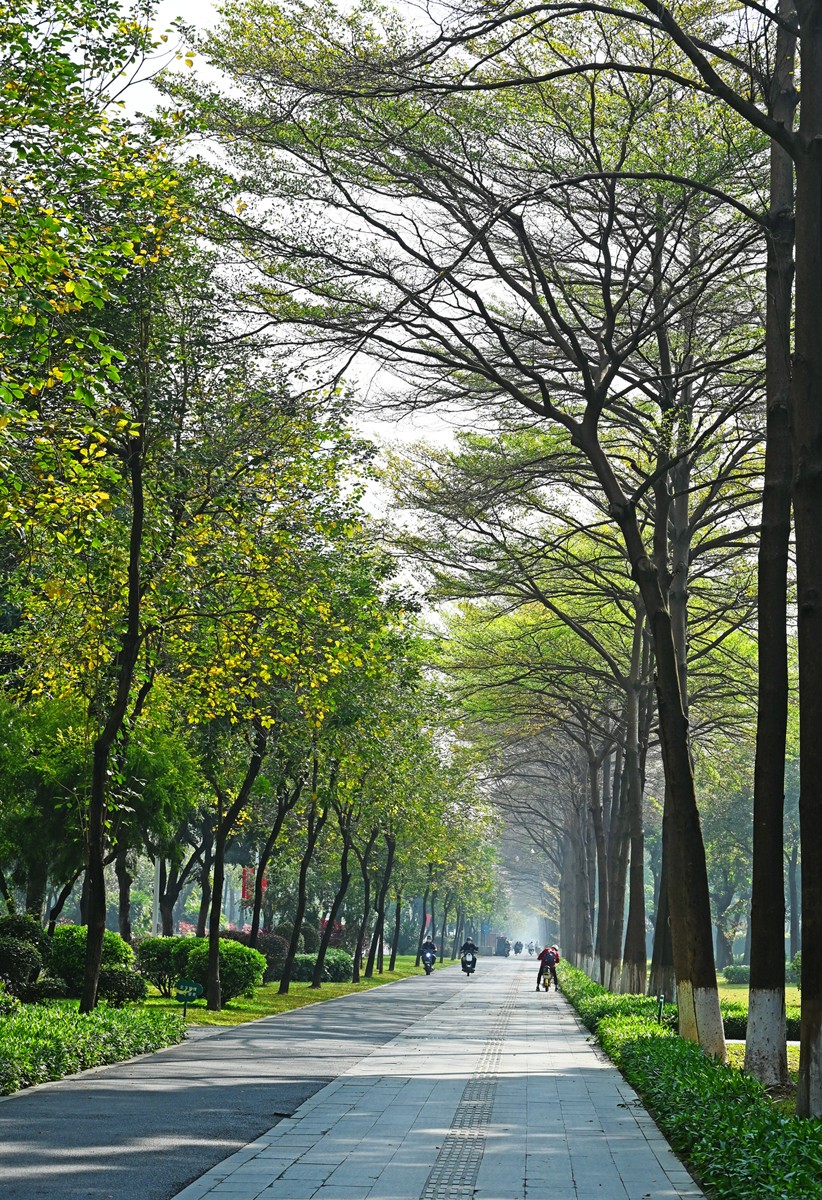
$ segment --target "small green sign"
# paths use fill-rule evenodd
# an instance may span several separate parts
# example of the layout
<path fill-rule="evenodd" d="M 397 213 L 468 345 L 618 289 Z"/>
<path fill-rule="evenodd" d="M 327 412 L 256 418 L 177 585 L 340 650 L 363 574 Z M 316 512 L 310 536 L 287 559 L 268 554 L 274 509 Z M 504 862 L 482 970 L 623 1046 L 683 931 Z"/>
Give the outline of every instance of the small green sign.
<path fill-rule="evenodd" d="M 198 983 L 194 981 L 185 979 L 179 979 L 176 985 L 176 997 L 177 1001 L 187 1003 L 195 1000 L 199 998 L 203 995 L 203 987 Z"/>

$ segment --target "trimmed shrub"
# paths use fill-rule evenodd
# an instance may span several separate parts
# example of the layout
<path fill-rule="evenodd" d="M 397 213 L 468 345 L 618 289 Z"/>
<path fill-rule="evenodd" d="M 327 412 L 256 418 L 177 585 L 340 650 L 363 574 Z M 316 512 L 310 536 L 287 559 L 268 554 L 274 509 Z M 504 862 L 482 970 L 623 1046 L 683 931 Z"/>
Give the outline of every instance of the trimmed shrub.
<path fill-rule="evenodd" d="M 794 983 L 801 991 L 801 951 L 796 953 L 791 961 L 791 969 Z"/>
<path fill-rule="evenodd" d="M 309 982 L 312 980 L 316 959 L 316 955 L 297 954 L 294 959 L 290 979 L 291 982 Z"/>
<path fill-rule="evenodd" d="M 186 974 L 188 952 L 192 939 L 181 937 L 153 937 L 140 940 L 134 947 L 137 969 L 142 977 L 152 983 L 164 997 L 171 998 L 177 981 Z"/>
<path fill-rule="evenodd" d="M 329 948 L 326 953 L 324 964 L 325 975 L 330 982 L 345 982 L 350 980 L 353 968 L 353 956 L 345 950 Z"/>
<path fill-rule="evenodd" d="M 42 967 L 42 959 L 36 947 L 29 942 L 11 937 L 0 937 L 0 978 L 4 979 L 10 991 L 17 995 L 24 989 L 30 981 L 36 979 Z"/>
<path fill-rule="evenodd" d="M 345 951 L 329 949 L 326 953 L 323 972 L 323 981 L 330 982 L 344 982 L 350 978 L 353 966 L 353 957 Z M 311 982 L 317 959 L 316 955 L 300 954 L 295 956 L 291 977 L 291 982 Z"/>
<path fill-rule="evenodd" d="M 593 1022 L 597 1039 L 640 1095 L 673 1147 L 686 1160 L 714 1200 L 761 1200 L 762 1195 L 771 1193 L 769 1180 L 774 1182 L 781 1200 L 822 1200 L 822 1178 L 819 1171 L 819 1123 L 784 1116 L 752 1078 L 708 1058 L 697 1045 L 680 1039 L 673 1030 L 640 1014 L 606 1014 Z M 575 1006 L 585 1005 L 588 1024 L 604 990 L 576 969 L 563 963 L 559 969 L 564 991 Z M 744 1004 L 722 1005 L 726 1026 L 747 1016 Z M 636 1003 L 638 1010 L 645 997 L 619 997 Z"/>
<path fill-rule="evenodd" d="M 275 933 L 261 931 L 258 935 L 257 948 L 264 956 L 267 964 L 263 979 L 267 983 L 281 978 L 282 969 L 288 950 L 288 942 Z"/>
<path fill-rule="evenodd" d="M 728 984 L 746 984 L 750 982 L 750 965 L 738 964 L 740 965 L 730 965 L 725 968 L 723 972 L 725 980 Z"/>
<path fill-rule="evenodd" d="M 15 1012 L 21 1007 L 20 1000 L 8 990 L 4 981 L 0 979 L 0 1016 L 6 1016 Z"/>
<path fill-rule="evenodd" d="M 19 1089 L 89 1068 L 119 1061 L 183 1041 L 186 1029 L 180 1015 L 135 1008 L 122 1010 L 105 1007 L 81 1015 L 72 1007 L 56 1005 L 32 1005 L 5 1018 L 0 1024 L 0 1094 L 8 1094 Z"/>
<path fill-rule="evenodd" d="M 776 1185 L 781 1200 L 821 1200 L 822 1182 L 819 1171 L 819 1123 L 783 1116 L 754 1080 L 736 1069 L 713 1062 L 696 1045 L 637 1018 L 613 1018 L 604 1020 L 597 1028 L 597 1039 L 638 1091 L 675 1151 L 684 1156 L 714 1200 L 761 1200 L 762 1194 L 770 1194 L 770 1181 Z"/>
<path fill-rule="evenodd" d="M 293 925 L 284 921 L 274 928 L 273 933 L 285 940 L 287 946 L 289 946 L 293 930 Z M 304 935 L 301 931 L 298 941 L 298 952 L 301 953 L 305 951 Z"/>
<path fill-rule="evenodd" d="M 63 925 L 56 928 L 52 940 L 50 966 L 52 974 L 65 980 L 70 996 L 79 996 L 82 989 L 85 965 L 87 930 L 86 926 Z M 131 968 L 134 962 L 134 950 L 116 933 L 106 930 L 104 935 L 101 966 L 105 968 L 116 967 Z"/>
<path fill-rule="evenodd" d="M 119 1007 L 127 1003 L 144 1001 L 148 994 L 148 987 L 146 981 L 134 971 L 124 967 L 102 967 L 100 973 L 98 987 L 98 998 L 106 1000 L 112 1007 Z"/>
<path fill-rule="evenodd" d="M 219 953 L 221 995 L 223 1003 L 241 995 L 252 996 L 255 985 L 261 984 L 267 961 L 260 952 L 235 941 L 221 937 Z M 186 976 L 199 983 L 206 989 L 208 968 L 208 938 L 190 938 L 185 940 L 188 944 L 185 972 Z"/>
<path fill-rule="evenodd" d="M 36 919 L 29 914 L 8 914 L 0 919 L 0 938 L 12 938 L 29 943 L 36 948 L 44 965 L 48 965 L 51 948 L 51 939 Z"/>
<path fill-rule="evenodd" d="M 319 950 L 320 942 L 320 936 L 316 927 L 308 922 L 303 922 L 301 929 L 301 936 L 305 952 L 316 955 Z"/>
<path fill-rule="evenodd" d="M 27 1003 L 39 1003 L 50 1000 L 67 998 L 68 991 L 67 986 L 64 980 L 50 976 L 45 975 L 34 981 L 27 984 L 22 993 L 22 999 Z"/>

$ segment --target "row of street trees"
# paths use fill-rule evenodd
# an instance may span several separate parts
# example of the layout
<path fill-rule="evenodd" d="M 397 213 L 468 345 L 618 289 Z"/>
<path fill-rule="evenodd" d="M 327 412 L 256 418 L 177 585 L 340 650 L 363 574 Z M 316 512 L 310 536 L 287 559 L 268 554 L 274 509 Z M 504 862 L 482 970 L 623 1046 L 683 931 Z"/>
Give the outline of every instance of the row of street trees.
<path fill-rule="evenodd" d="M 422 483 L 422 506 L 442 525 L 421 555 L 446 575 L 448 596 L 480 591 L 507 604 L 534 603 L 585 642 L 609 680 L 595 695 L 596 715 L 572 713 L 566 722 L 589 757 L 604 971 L 610 954 L 608 854 L 598 775 L 616 738 L 624 752 L 625 809 L 638 875 L 642 721 L 658 737 L 664 768 L 662 899 L 668 901 L 681 1032 L 718 1056 L 725 1055 L 712 945 L 708 874 L 693 773 L 691 732 L 702 670 L 721 683 L 736 639 L 758 603 L 759 691 L 753 856 L 753 956 L 747 1064 L 765 1082 L 784 1080 L 784 961 L 784 924 L 782 812 L 788 689 L 786 597 L 790 503 L 796 517 L 803 887 L 803 1017 L 800 1113 L 822 1115 L 822 935 L 819 740 L 814 725 L 820 681 L 819 421 L 822 417 L 822 232 L 817 135 L 818 13 L 812 3 L 742 4 L 730 14 L 641 0 L 622 7 L 462 3 L 414 25 L 390 10 L 337 10 L 330 4 L 248 4 L 234 0 L 202 48 L 232 86 L 171 87 L 225 150 L 246 192 L 244 212 L 223 211 L 224 225 L 256 275 L 251 285 L 257 310 L 296 346 L 324 344 L 333 363 L 365 351 L 393 382 L 385 401 L 405 410 L 443 404 L 478 433 L 511 436 L 517 444 L 489 468 L 468 444 L 459 463 L 437 464 Z M 546 561 L 557 551 L 586 590 L 606 554 L 622 580 L 620 596 L 582 617 L 568 600 L 568 575 L 556 600 Z M 443 546 L 448 521 L 460 525 L 475 550 L 470 573 Z M 797 178 L 795 329 L 791 330 L 794 171 Z M 793 133 L 796 46 L 803 80 L 799 129 Z M 618 628 L 599 629 L 612 604 L 619 612 Z"/>
<path fill-rule="evenodd" d="M 3 334 L 0 369 L 3 727 L 0 889 L 10 909 L 20 902 L 53 926 L 79 877 L 88 942 L 82 1011 L 95 1007 L 108 905 L 106 866 L 117 871 L 121 931 L 129 933 L 130 887 L 138 855 L 161 862 L 162 902 L 167 921 L 184 882 L 197 877 L 210 940 L 208 1005 L 220 1008 L 219 939 L 226 853 L 243 840 L 260 885 L 251 916 L 256 941 L 265 868 L 290 845 L 293 937 L 281 986 L 286 990 L 307 901 L 306 879 L 317 854 L 325 855 L 327 877 L 340 865 L 327 929 L 340 917 L 354 858 L 365 888 L 357 947 L 380 944 L 389 898 L 409 898 L 440 876 L 454 906 L 480 916 L 493 889 L 493 856 L 477 855 L 475 872 L 466 871 L 468 839 L 485 831 L 489 817 L 480 796 L 454 764 L 453 735 L 440 699 L 422 677 L 422 640 L 359 504 L 370 451 L 349 429 L 347 396 L 284 358 L 276 340 L 242 321 L 242 286 L 203 200 L 234 202 L 236 186 L 182 151 L 175 119 L 134 125 L 117 107 L 118 87 L 160 49 L 142 15 L 95 2 L 65 5 L 32 1 L 0 15 L 5 176 L 0 217 Z"/>

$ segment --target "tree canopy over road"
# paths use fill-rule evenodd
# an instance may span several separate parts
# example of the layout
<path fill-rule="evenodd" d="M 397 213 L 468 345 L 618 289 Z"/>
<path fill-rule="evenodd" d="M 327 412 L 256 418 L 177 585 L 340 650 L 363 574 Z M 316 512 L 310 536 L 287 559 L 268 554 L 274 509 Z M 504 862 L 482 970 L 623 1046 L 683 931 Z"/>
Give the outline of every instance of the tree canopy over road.
<path fill-rule="evenodd" d="M 315 985 L 335 939 L 352 950 L 354 979 L 381 969 L 384 948 L 418 948 L 427 929 L 443 944 L 527 920 L 542 940 L 559 937 L 566 957 L 613 991 L 676 994 L 680 1035 L 725 1059 L 716 968 L 751 967 L 745 1068 L 766 1086 L 785 1086 L 785 959 L 803 950 L 799 1115 L 822 1116 L 822 750 L 815 714 L 822 706 L 822 266 L 818 13 L 809 0 L 731 6 L 469 3 L 404 13 L 389 6 L 227 0 L 211 33 L 186 30 L 159 77 L 165 104 L 149 119 L 126 117 L 121 89 L 166 50 L 146 15 L 84 0 L 70 8 L 29 0 L 14 12 L 0 8 L 4 55 L 0 109 L 7 170 L 0 209 L 3 340 L 0 344 L 3 723 L 0 888 L 7 904 L 49 924 L 73 909 L 88 928 L 82 1007 L 96 1005 L 107 918 L 131 938 L 137 890 L 155 887 L 165 935 L 187 920 L 209 939 L 208 1005 L 221 1007 L 220 941 L 229 894 L 244 885 L 229 920 L 247 940 L 285 938 L 281 992 L 316 933 Z M 443 414 L 452 435 L 375 449 L 357 431 L 375 411 L 385 419 Z M 391 512 L 373 514 L 375 487 Z"/>

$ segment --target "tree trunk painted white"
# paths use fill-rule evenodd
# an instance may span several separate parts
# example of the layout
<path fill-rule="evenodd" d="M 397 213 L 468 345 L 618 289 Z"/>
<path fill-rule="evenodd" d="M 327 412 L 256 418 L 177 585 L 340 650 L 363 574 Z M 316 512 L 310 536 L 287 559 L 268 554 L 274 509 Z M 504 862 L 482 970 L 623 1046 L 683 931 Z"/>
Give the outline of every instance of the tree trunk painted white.
<path fill-rule="evenodd" d="M 744 1070 L 752 1075 L 766 1088 L 782 1085 L 787 1078 L 786 1021 L 784 990 L 750 989 L 749 999 Z"/>
<path fill-rule="evenodd" d="M 698 1043 L 706 1054 L 710 1055 L 722 1062 L 726 1062 L 726 1049 L 723 1025 L 719 1003 L 718 989 L 712 988 L 693 988 L 690 981 L 679 980 L 677 992 L 679 1019 L 679 1033 L 681 1037 Z"/>

